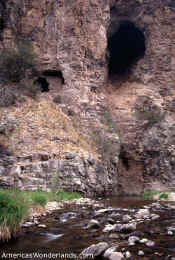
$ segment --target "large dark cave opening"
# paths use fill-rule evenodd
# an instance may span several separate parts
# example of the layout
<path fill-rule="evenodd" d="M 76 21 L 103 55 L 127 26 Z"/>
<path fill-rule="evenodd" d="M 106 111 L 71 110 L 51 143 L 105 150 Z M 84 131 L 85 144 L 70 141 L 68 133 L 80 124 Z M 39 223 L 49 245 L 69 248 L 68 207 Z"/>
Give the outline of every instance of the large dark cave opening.
<path fill-rule="evenodd" d="M 129 21 L 123 21 L 119 26 L 118 30 L 110 36 L 108 40 L 109 60 L 109 75 L 117 75 L 122 76 L 130 72 L 132 67 L 138 60 L 144 56 L 146 48 L 145 43 L 145 37 L 143 32 L 133 23 Z"/>

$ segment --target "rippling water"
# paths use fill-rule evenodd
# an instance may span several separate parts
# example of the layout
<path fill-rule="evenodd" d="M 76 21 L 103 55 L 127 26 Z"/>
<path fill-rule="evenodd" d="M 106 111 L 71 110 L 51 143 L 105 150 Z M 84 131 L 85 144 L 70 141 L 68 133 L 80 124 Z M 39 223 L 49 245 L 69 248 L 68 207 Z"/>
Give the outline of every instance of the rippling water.
<path fill-rule="evenodd" d="M 148 221 L 138 224 L 137 230 L 142 238 L 145 237 L 152 240 L 156 243 L 152 249 L 142 244 L 136 244 L 134 247 L 128 246 L 127 239 L 109 239 L 109 234 L 102 232 L 103 227 L 103 218 L 101 221 L 102 228 L 97 230 L 85 229 L 85 227 L 89 220 L 93 218 L 94 214 L 94 209 L 89 206 L 82 207 L 73 205 L 63 210 L 59 210 L 55 212 L 47 218 L 43 218 L 41 222 L 47 225 L 47 228 L 43 228 L 33 227 L 26 229 L 25 233 L 17 239 L 0 245 L 1 258 L 10 259 L 10 255 L 6 258 L 6 253 L 26 253 L 23 255 L 18 255 L 17 259 L 54 259 L 50 253 L 57 253 L 58 255 L 57 259 L 74 259 L 82 250 L 95 243 L 104 242 L 114 243 L 120 245 L 120 252 L 123 248 L 130 251 L 134 259 L 152 259 L 157 260 L 161 259 L 163 260 L 174 259 L 171 257 L 175 257 L 175 235 L 171 236 L 167 236 L 167 226 L 175 227 L 175 208 L 171 208 L 164 206 L 159 209 L 153 209 L 154 213 L 159 214 L 160 218 L 153 221 Z M 144 201 L 137 198 L 129 198 L 111 198 L 99 201 L 104 203 L 104 207 L 114 207 L 116 212 L 118 212 L 121 216 L 125 214 L 131 214 L 135 210 L 151 203 L 150 201 Z M 144 251 L 145 255 L 141 257 L 137 255 L 139 250 Z M 32 253 L 41 253 L 36 256 Z M 73 212 L 70 214 L 64 214 L 68 212 Z M 47 253 L 47 257 L 43 254 Z M 62 254 L 66 254 L 64 258 Z"/>

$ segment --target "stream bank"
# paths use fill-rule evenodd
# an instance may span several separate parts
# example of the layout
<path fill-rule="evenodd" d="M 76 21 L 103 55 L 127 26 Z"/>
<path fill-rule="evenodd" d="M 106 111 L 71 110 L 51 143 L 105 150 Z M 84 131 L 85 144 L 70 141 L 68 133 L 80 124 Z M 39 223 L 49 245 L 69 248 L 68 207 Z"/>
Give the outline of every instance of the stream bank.
<path fill-rule="evenodd" d="M 40 222 L 42 226 L 34 226 L 23 229 L 23 235 L 17 239 L 1 245 L 0 253 L 15 253 L 21 252 L 26 254 L 26 259 L 31 259 L 29 254 L 33 252 L 48 256 L 42 259 L 54 259 L 49 257 L 49 253 L 57 253 L 57 259 L 63 259 L 63 253 L 66 259 L 80 259 L 79 254 L 89 247 L 88 254 L 94 255 L 95 259 L 104 259 L 104 251 L 111 247 L 115 246 L 114 252 L 120 253 L 123 258 L 114 258 L 117 259 L 139 259 L 162 260 L 169 259 L 173 260 L 175 256 L 175 248 L 174 244 L 175 238 L 175 204 L 168 202 L 159 202 L 147 201 L 137 198 L 131 197 L 119 198 L 98 199 L 95 203 L 94 201 L 79 204 L 75 203 L 67 204 L 64 208 L 54 211 L 49 215 L 41 217 Z M 101 243 L 106 243 L 105 249 L 100 252 Z M 105 259 L 113 259 L 108 255 Z M 32 260 L 38 258 L 33 256 Z M 92 245 L 95 245 L 95 251 Z M 100 254 L 96 255 L 98 251 Z"/>

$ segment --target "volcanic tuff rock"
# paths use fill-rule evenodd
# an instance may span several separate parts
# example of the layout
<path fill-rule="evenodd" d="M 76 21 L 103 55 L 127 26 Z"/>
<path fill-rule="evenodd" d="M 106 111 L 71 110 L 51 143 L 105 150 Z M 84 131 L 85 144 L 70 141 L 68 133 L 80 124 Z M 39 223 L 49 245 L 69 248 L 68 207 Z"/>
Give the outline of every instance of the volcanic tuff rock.
<path fill-rule="evenodd" d="M 98 0 L 94 1 L 89 0 L 87 1 L 78 0 L 70 2 L 62 0 L 42 0 L 38 1 L 18 0 L 9 0 L 4 3 L 0 2 L 1 19 L 4 25 L 1 31 L 2 40 L 1 47 L 6 46 L 11 46 L 16 43 L 20 39 L 28 39 L 32 44 L 35 51 L 39 56 L 39 66 L 43 69 L 52 69 L 61 70 L 65 79 L 67 86 L 77 88 L 85 92 L 86 86 L 93 87 L 91 86 L 100 87 L 106 79 L 106 47 L 107 45 L 106 30 L 109 20 L 109 6 L 106 0 L 102 1 Z"/>
<path fill-rule="evenodd" d="M 24 188 L 42 186 L 50 187 L 53 172 L 60 172 L 71 178 L 71 182 L 78 191 L 104 194 L 110 190 L 116 190 L 117 184 L 116 170 L 119 150 L 119 140 L 117 134 L 113 134 L 114 141 L 117 145 L 115 150 L 116 162 L 111 164 L 103 162 L 97 154 L 97 147 L 91 148 L 90 142 L 88 126 L 95 123 L 101 125 L 101 113 L 105 106 L 104 96 L 95 94 L 96 88 L 103 85 L 107 78 L 107 67 L 106 56 L 107 40 L 106 31 L 109 21 L 109 8 L 108 1 L 86 1 L 78 0 L 69 2 L 61 0 L 42 0 L 38 1 L 18 0 L 7 0 L 6 2 L 0 1 L 0 18 L 1 22 L 0 35 L 0 48 L 17 46 L 19 40 L 25 40 L 29 41 L 38 57 L 37 66 L 40 71 L 51 70 L 61 71 L 65 82 L 64 86 L 59 86 L 59 82 L 50 82 L 50 92 L 40 96 L 40 102 L 28 99 L 13 111 L 9 108 L 8 113 L 12 114 L 17 126 L 12 134 L 6 135 L 2 134 L 1 141 L 5 150 L 5 154 L 2 160 L 2 184 L 7 185 L 14 183 L 13 175 L 15 177 L 15 182 L 17 186 Z M 58 105 L 52 104 L 52 99 L 57 93 L 61 95 L 62 104 Z M 13 163 L 8 164 L 8 168 L 4 169 L 4 160 L 9 161 L 7 152 L 13 159 Z M 76 155 L 72 158 L 63 159 L 66 153 L 73 150 Z M 6 109 L 1 109 L 1 120 L 9 121 L 6 115 Z M 73 113 L 75 117 L 72 122 L 64 113 Z M 77 136 L 77 124 L 79 128 L 81 123 L 81 135 Z M 44 162 L 40 158 L 39 154 L 43 154 Z M 81 149 L 81 139 L 85 146 Z M 110 130 L 109 138 L 112 139 Z M 112 176 L 107 174 L 112 171 Z M 108 132 L 105 136 L 107 140 Z M 53 165 L 58 165 L 53 169 Z M 75 153 L 79 154 L 78 158 Z"/>
<path fill-rule="evenodd" d="M 50 92 L 40 95 L 39 101 L 30 100 L 8 108 L 1 108 L 1 126 L 6 126 L 3 121 L 9 122 L 9 116 L 15 124 L 12 132 L 7 135 L 7 128 L 0 133 L 0 141 L 9 154 L 14 155 L 2 158 L 1 174 L 7 174 L 6 166 L 17 166 L 18 162 L 17 157 L 32 157 L 36 154 L 46 154 L 50 159 L 63 159 L 65 152 L 73 151 L 91 155 L 95 161 L 95 165 L 102 165 L 106 174 L 107 190 L 112 183 L 116 191 L 119 187 L 121 193 L 141 193 L 146 185 L 156 181 L 159 185 L 168 186 L 174 179 L 174 147 L 175 143 L 173 133 L 174 108 L 175 50 L 175 34 L 172 29 L 175 19 L 175 0 L 132 0 L 128 1 L 120 0 L 77 0 L 73 1 L 57 0 L 40 0 L 36 1 L 24 0 L 9 0 L 0 2 L 0 48 L 16 46 L 19 40 L 29 40 L 38 56 L 37 67 L 41 70 L 52 70 L 61 71 L 66 84 L 60 87 L 56 79 L 50 82 Z M 117 77 L 107 85 L 108 59 L 107 41 L 109 36 L 119 28 L 121 22 L 126 20 L 132 22 L 144 33 L 146 44 L 145 56 L 132 67 L 131 73 L 122 79 Z M 109 108 L 120 132 L 120 137 L 122 144 L 121 153 L 117 130 L 109 123 L 111 117 L 107 117 L 108 126 L 103 124 L 104 114 Z M 104 151 L 113 143 L 116 148 L 111 150 L 115 157 L 111 161 L 104 155 Z M 56 105 L 52 102 L 55 93 L 59 93 L 63 100 L 61 104 Z M 76 160 L 68 168 L 72 175 L 77 174 Z M 98 150 L 94 141 L 94 133 L 100 132 L 100 136 L 95 136 L 96 140 L 100 141 Z M 80 156 L 83 167 L 88 162 Z M 92 176 L 97 176 L 99 170 L 91 166 L 96 173 Z M 146 102 L 149 95 L 150 100 Z M 11 85 L 12 90 L 16 89 Z M 77 133 L 73 135 L 75 129 Z M 104 136 L 106 141 L 102 141 Z M 103 150 L 103 154 L 98 153 Z"/>
<path fill-rule="evenodd" d="M 122 148 L 121 158 L 119 168 L 119 181 L 121 193 L 140 193 L 144 188 L 165 189 L 174 185 L 174 146 L 175 144 L 173 134 L 174 130 L 174 88 L 175 72 L 174 68 L 175 54 L 175 36 L 172 27 L 175 20 L 175 2 L 172 0 L 160 0 L 156 1 L 148 0 L 132 0 L 127 2 L 122 0 L 114 1 L 111 1 L 111 20 L 108 32 L 109 35 L 116 31 L 119 26 L 121 21 L 129 21 L 134 23 L 137 27 L 141 29 L 145 37 L 146 49 L 144 57 L 138 61 L 132 69 L 131 75 L 127 75 L 122 79 L 116 77 L 115 83 L 111 82 L 108 87 L 110 89 L 107 93 L 108 99 L 116 116 L 116 122 L 122 134 L 121 136 Z"/>

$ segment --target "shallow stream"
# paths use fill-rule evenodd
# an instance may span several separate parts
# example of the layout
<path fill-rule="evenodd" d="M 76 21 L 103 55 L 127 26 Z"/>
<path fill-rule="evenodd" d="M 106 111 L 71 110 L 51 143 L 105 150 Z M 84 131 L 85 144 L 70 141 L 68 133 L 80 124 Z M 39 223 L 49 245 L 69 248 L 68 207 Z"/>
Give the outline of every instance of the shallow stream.
<path fill-rule="evenodd" d="M 41 219 L 41 223 L 46 225 L 46 228 L 32 227 L 24 229 L 24 233 L 18 238 L 9 242 L 0 245 L 0 250 L 1 258 L 5 259 L 75 259 L 79 259 L 78 256 L 83 250 L 93 244 L 96 244 L 100 242 L 106 242 L 112 245 L 119 245 L 118 251 L 125 253 L 127 251 L 131 252 L 131 259 L 169 260 L 167 259 L 175 260 L 175 204 L 164 204 L 154 203 L 150 201 L 145 201 L 135 198 L 125 198 L 119 198 L 101 199 L 97 200 L 97 204 L 103 204 L 103 206 L 93 205 L 84 206 L 72 205 L 68 206 L 64 209 L 58 210 L 48 216 Z M 137 210 L 148 206 L 151 213 L 159 215 L 160 217 L 154 220 L 146 219 L 137 223 L 137 227 L 135 231 L 131 233 L 119 233 L 119 235 L 114 235 L 114 232 L 103 232 L 104 227 L 108 223 L 114 224 L 113 219 L 118 223 L 123 224 L 123 216 L 126 215 L 133 217 Z M 136 236 L 141 239 L 146 238 L 154 242 L 154 246 L 148 246 L 142 243 L 136 243 L 134 246 L 128 245 L 128 238 L 131 236 Z M 99 221 L 101 227 L 95 228 L 86 228 L 91 219 L 95 219 Z M 98 209 L 109 209 L 103 214 L 97 214 Z M 20 254 L 15 258 L 11 255 L 6 254 L 15 253 Z M 145 252 L 143 256 L 138 255 L 139 251 Z M 97 259 L 103 259 L 100 255 Z M 169 227 L 172 231 L 168 233 Z M 57 253 L 57 258 L 55 256 L 53 253 Z M 33 255 L 36 253 L 40 253 L 37 255 Z"/>

